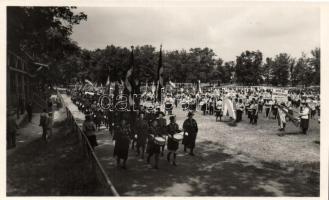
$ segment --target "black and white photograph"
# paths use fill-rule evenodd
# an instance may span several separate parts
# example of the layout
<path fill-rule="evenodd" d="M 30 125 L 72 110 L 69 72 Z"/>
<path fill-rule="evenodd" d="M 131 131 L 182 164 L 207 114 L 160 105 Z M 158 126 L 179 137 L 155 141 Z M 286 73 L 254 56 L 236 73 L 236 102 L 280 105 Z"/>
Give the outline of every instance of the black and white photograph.
<path fill-rule="evenodd" d="M 322 108 L 320 76 L 323 65 L 321 61 L 321 6 L 312 3 L 306 4 L 290 3 L 288 7 L 282 4 L 230 4 L 211 6 L 190 6 L 184 3 L 177 6 L 97 6 L 89 5 L 59 5 L 55 6 L 5 5 L 5 52 L 6 118 L 5 164 L 5 197 L 43 197 L 52 196 L 97 197 L 101 196 L 116 197 L 126 196 L 139 197 L 324 197 L 322 183 L 323 171 L 320 155 L 328 157 L 327 152 L 323 152 L 322 145 L 329 145 L 320 135 Z"/>

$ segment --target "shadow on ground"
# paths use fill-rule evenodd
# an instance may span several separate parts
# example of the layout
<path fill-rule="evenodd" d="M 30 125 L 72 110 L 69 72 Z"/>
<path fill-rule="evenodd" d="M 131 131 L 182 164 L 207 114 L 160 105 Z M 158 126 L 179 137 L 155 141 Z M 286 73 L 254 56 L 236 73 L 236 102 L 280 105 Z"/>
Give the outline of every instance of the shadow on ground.
<path fill-rule="evenodd" d="M 32 141 L 16 150 L 15 152 L 7 157 L 7 196 L 47 196 L 66 195 L 75 196 L 96 195 L 100 195 L 99 190 L 100 187 L 93 174 L 89 168 L 87 162 L 83 157 L 79 148 L 79 144 L 77 138 L 66 125 L 64 121 L 61 120 L 54 123 L 54 127 L 53 136 L 48 144 L 46 144 L 39 138 Z"/>
<path fill-rule="evenodd" d="M 196 151 L 201 153 L 194 157 L 189 156 L 183 152 L 179 152 L 178 157 L 178 162 L 179 166 L 175 167 L 167 162 L 164 157 L 161 158 L 159 170 L 154 170 L 142 160 L 137 158 L 134 152 L 130 151 L 128 163 L 128 170 L 119 169 L 115 167 L 115 163 L 113 158 L 111 158 L 113 145 L 107 142 L 100 146 L 98 152 L 104 166 L 107 166 L 107 171 L 116 188 L 121 195 L 134 196 L 319 196 L 319 175 L 316 173 L 312 173 L 305 169 L 301 170 L 297 169 L 295 165 L 291 165 L 287 164 L 287 167 L 280 167 L 280 164 L 260 162 L 238 153 L 226 152 L 219 144 L 209 141 L 199 142 Z M 104 148 L 108 149 L 107 153 L 103 150 Z"/>

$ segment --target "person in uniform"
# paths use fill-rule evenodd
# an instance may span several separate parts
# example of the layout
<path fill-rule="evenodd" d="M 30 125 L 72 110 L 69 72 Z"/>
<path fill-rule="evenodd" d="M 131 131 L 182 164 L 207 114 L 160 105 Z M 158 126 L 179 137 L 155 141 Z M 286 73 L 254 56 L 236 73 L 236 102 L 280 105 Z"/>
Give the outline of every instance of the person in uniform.
<path fill-rule="evenodd" d="M 9 149 L 15 147 L 16 147 L 16 135 L 18 127 L 16 121 L 16 116 L 15 118 L 16 112 L 15 110 L 12 110 L 7 112 L 7 149 Z"/>
<path fill-rule="evenodd" d="M 123 160 L 123 164 L 121 167 L 124 169 L 126 169 L 126 162 L 128 158 L 129 147 L 130 141 L 129 133 L 129 129 L 128 127 L 125 119 L 122 119 L 120 127 L 119 126 L 117 130 L 118 132 L 114 149 L 114 156 L 116 156 L 117 162 L 117 167 L 120 167 L 121 158 Z"/>
<path fill-rule="evenodd" d="M 251 104 L 249 108 L 250 114 L 250 123 L 253 125 L 257 125 L 258 113 L 258 105 L 257 101 L 253 98 Z"/>
<path fill-rule="evenodd" d="M 269 118 L 270 110 L 271 110 L 273 103 L 274 102 L 270 99 L 267 99 L 265 102 L 264 106 L 265 108 L 265 116 L 268 120 Z"/>
<path fill-rule="evenodd" d="M 242 101 L 242 99 L 239 99 L 237 104 L 236 105 L 236 112 L 237 116 L 236 118 L 236 122 L 240 122 L 242 120 L 242 116 L 244 109 L 244 105 Z"/>
<path fill-rule="evenodd" d="M 136 122 L 135 131 L 137 134 L 137 155 L 139 156 L 141 152 L 141 158 L 144 159 L 144 154 L 146 146 L 147 138 L 147 132 L 149 128 L 147 121 L 144 118 L 144 113 L 141 112 L 139 115 L 139 118 Z"/>
<path fill-rule="evenodd" d="M 47 133 L 47 124 L 48 118 L 47 109 L 43 109 L 43 111 L 40 115 L 40 119 L 39 126 L 43 127 L 42 128 L 42 139 L 44 139 L 44 141 Z"/>
<path fill-rule="evenodd" d="M 184 134 L 183 142 L 184 146 L 184 150 L 186 153 L 186 148 L 189 148 L 190 150 L 190 155 L 194 156 L 194 152 L 193 151 L 195 147 L 195 143 L 198 130 L 198 128 L 197 123 L 195 119 L 193 119 L 193 112 L 189 112 L 188 115 L 188 119 L 185 120 L 183 124 Z M 186 137 L 185 133 L 189 134 Z"/>
<path fill-rule="evenodd" d="M 173 155 L 173 163 L 171 163 L 175 166 L 177 166 L 176 163 L 176 151 L 178 150 L 179 146 L 179 142 L 175 140 L 174 139 L 174 135 L 177 133 L 181 132 L 177 123 L 176 124 L 176 120 L 175 116 L 170 116 L 170 122 L 167 126 L 168 138 L 167 148 L 169 152 L 168 152 L 167 156 L 167 160 L 170 164 L 170 158 L 172 153 Z"/>
<path fill-rule="evenodd" d="M 301 122 L 300 124 L 303 134 L 307 134 L 307 131 L 309 127 L 309 109 L 306 102 L 304 102 L 303 104 L 302 102 L 301 112 L 298 114 L 300 114 Z"/>
<path fill-rule="evenodd" d="M 159 155 L 161 150 L 160 149 L 160 145 L 155 142 L 155 137 L 160 136 L 159 133 L 158 121 L 156 120 L 155 119 L 152 123 L 152 127 L 151 125 L 149 129 L 148 146 L 147 149 L 149 156 L 148 154 L 147 161 L 148 165 L 150 162 L 151 157 L 154 155 L 154 161 L 155 161 L 154 165 L 154 169 L 159 169 L 158 165 L 159 159 Z"/>
<path fill-rule="evenodd" d="M 286 114 L 288 111 L 284 102 L 283 103 L 282 101 L 281 106 L 278 110 L 278 122 L 279 122 L 278 124 L 280 128 L 279 127 L 279 131 L 285 131 L 286 123 Z M 280 134 L 280 136 L 283 136 L 283 134 Z"/>
<path fill-rule="evenodd" d="M 159 135 L 164 138 L 166 138 L 167 134 L 166 128 L 167 124 L 167 122 L 165 118 L 164 117 L 165 114 L 163 112 L 159 112 L 158 115 L 158 119 L 157 119 L 158 121 Z M 165 145 L 164 145 L 162 146 L 161 147 L 161 156 L 165 155 L 164 154 L 164 151 Z"/>
<path fill-rule="evenodd" d="M 219 98 L 217 102 L 216 103 L 216 120 L 217 122 L 218 118 L 220 118 L 220 122 L 223 115 L 223 103 L 222 99 Z"/>
<path fill-rule="evenodd" d="M 95 123 L 94 123 L 90 114 L 87 114 L 85 117 L 85 122 L 84 120 L 83 125 L 82 127 L 83 131 L 86 135 L 90 144 L 91 145 L 93 149 L 98 145 L 97 143 L 96 134 L 95 136 L 96 127 Z"/>

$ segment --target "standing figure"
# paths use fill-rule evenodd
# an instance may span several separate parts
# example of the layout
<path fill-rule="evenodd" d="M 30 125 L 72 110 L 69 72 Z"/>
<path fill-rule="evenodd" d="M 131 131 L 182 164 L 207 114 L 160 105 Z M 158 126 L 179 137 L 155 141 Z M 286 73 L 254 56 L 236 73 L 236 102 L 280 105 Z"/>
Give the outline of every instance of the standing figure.
<path fill-rule="evenodd" d="M 177 123 L 176 124 L 176 120 L 175 116 L 170 116 L 170 122 L 167 126 L 168 138 L 167 148 L 169 152 L 168 151 L 167 157 L 167 161 L 170 162 L 170 158 L 172 153 L 173 153 L 173 165 L 176 166 L 176 151 L 178 150 L 179 146 L 179 142 L 174 139 L 174 135 L 177 133 L 181 132 Z"/>
<path fill-rule="evenodd" d="M 280 128 L 279 127 L 279 131 L 285 131 L 286 123 L 286 114 L 288 111 L 284 102 L 283 103 L 282 101 L 281 106 L 278 110 L 278 124 Z M 279 135 L 281 136 L 284 134 Z"/>
<path fill-rule="evenodd" d="M 46 140 L 44 139 L 46 139 L 47 129 L 47 124 L 48 118 L 47 109 L 43 109 L 43 111 L 40 115 L 40 119 L 39 126 L 43 127 L 42 128 L 42 139 Z"/>
<path fill-rule="evenodd" d="M 166 125 L 167 127 L 167 122 L 165 118 L 164 117 L 165 114 L 163 112 L 159 112 L 158 115 L 158 119 L 156 120 L 158 120 L 159 136 L 163 137 L 165 140 L 167 136 Z M 164 156 L 164 150 L 165 144 L 161 146 L 161 156 Z"/>
<path fill-rule="evenodd" d="M 130 141 L 129 133 L 129 129 L 128 127 L 125 119 L 122 119 L 120 127 L 117 128 L 117 136 L 114 149 L 114 156 L 116 156 L 117 162 L 117 167 L 120 167 L 120 163 L 121 159 L 123 160 L 123 164 L 121 167 L 124 169 L 126 169 L 126 162 L 128 158 L 129 147 Z"/>
<path fill-rule="evenodd" d="M 92 116 L 89 114 L 85 116 L 85 121 L 83 123 L 83 131 L 86 135 L 90 144 L 91 145 L 93 149 L 98 145 L 97 143 L 96 134 L 95 136 L 96 126 L 94 122 L 93 123 Z"/>
<path fill-rule="evenodd" d="M 155 138 L 159 136 L 159 132 L 158 121 L 156 120 L 155 119 L 152 123 L 152 124 L 149 129 L 148 145 L 147 150 L 149 155 L 148 155 L 147 159 L 147 163 L 150 163 L 150 160 L 153 155 L 154 155 L 154 161 L 155 161 L 154 165 L 154 169 L 159 169 L 158 165 L 159 159 L 160 150 L 160 146 L 155 140 Z"/>
<path fill-rule="evenodd" d="M 184 134 L 183 145 L 184 143 L 184 150 L 186 153 L 186 148 L 189 148 L 190 150 L 190 155 L 194 156 L 194 152 L 193 151 L 195 147 L 195 143 L 198 130 L 197 122 L 193 118 L 194 113 L 190 112 L 188 114 L 188 119 L 185 120 L 183 124 Z M 189 134 L 186 137 L 185 133 Z"/>
<path fill-rule="evenodd" d="M 144 113 L 140 113 L 139 115 L 139 119 L 137 121 L 136 120 L 135 131 L 137 135 L 137 155 L 139 156 L 141 152 L 141 158 L 144 159 L 144 154 L 146 146 L 147 138 L 147 132 L 149 128 L 147 121 L 144 118 Z"/>
<path fill-rule="evenodd" d="M 218 101 L 216 103 L 216 122 L 218 118 L 220 118 L 220 122 L 223 115 L 223 103 L 222 99 L 218 99 Z"/>
<path fill-rule="evenodd" d="M 11 148 L 16 147 L 16 135 L 18 127 L 16 121 L 16 111 L 12 110 L 7 112 L 7 149 Z"/>
<path fill-rule="evenodd" d="M 298 114 L 300 114 L 301 122 L 300 124 L 303 134 L 307 134 L 307 131 L 309 127 L 309 109 L 306 102 L 304 102 L 303 104 L 302 102 L 301 112 Z"/>
<path fill-rule="evenodd" d="M 236 122 L 240 122 L 242 120 L 242 116 L 244 109 L 244 105 L 242 101 L 242 99 L 239 99 L 237 104 L 236 105 L 236 112 L 237 116 L 236 118 Z"/>
<path fill-rule="evenodd" d="M 32 118 L 32 102 L 30 102 L 26 105 L 26 109 L 28 116 L 28 121 L 31 122 Z"/>

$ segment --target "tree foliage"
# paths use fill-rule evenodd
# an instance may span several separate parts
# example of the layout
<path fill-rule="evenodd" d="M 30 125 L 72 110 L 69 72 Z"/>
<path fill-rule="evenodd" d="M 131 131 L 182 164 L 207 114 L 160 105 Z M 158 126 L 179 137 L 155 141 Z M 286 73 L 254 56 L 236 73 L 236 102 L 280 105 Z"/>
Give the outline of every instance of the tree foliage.
<path fill-rule="evenodd" d="M 237 82 L 246 85 L 254 85 L 259 83 L 261 78 L 261 71 L 262 57 L 262 53 L 259 51 L 246 51 L 242 53 L 241 54 L 241 55 L 237 57 L 236 62 L 236 72 Z"/>

